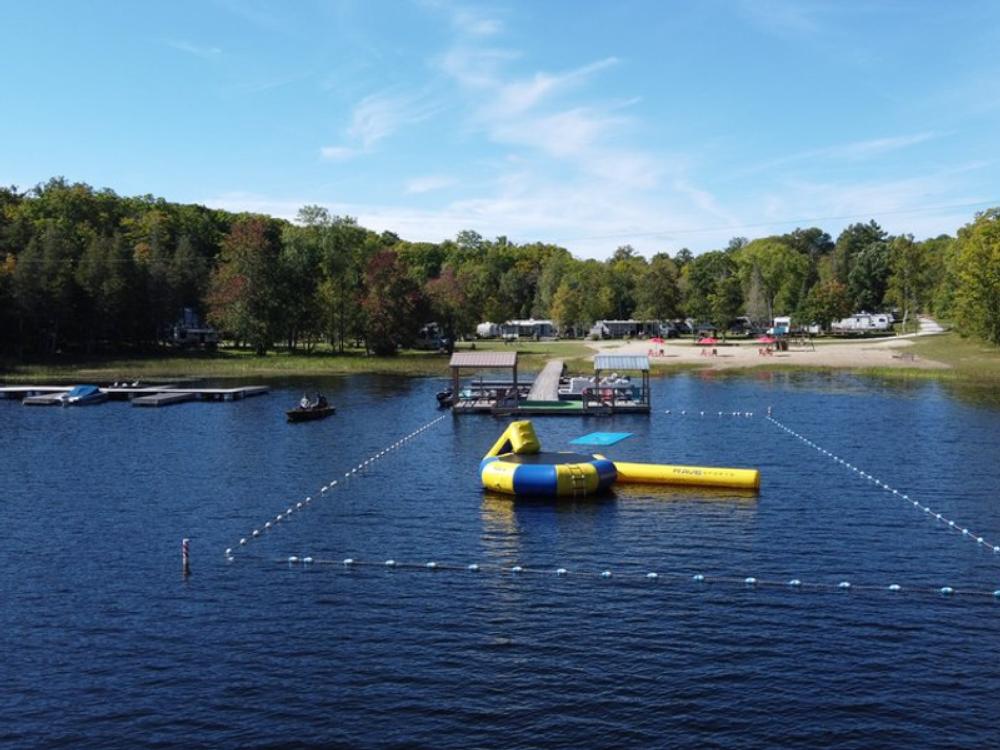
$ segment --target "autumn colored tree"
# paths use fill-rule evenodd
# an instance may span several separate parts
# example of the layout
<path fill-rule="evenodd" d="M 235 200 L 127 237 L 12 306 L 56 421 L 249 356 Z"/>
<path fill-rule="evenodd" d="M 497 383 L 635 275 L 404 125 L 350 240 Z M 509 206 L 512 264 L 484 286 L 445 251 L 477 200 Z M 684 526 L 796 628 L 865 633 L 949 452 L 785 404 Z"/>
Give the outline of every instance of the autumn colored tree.
<path fill-rule="evenodd" d="M 276 338 L 281 304 L 278 273 L 280 248 L 279 235 L 280 223 L 263 216 L 246 215 L 237 221 L 223 240 L 219 266 L 213 272 L 209 297 L 209 317 L 217 325 L 239 340 L 249 343 L 259 357 L 265 354 Z"/>
<path fill-rule="evenodd" d="M 375 254 L 369 261 L 365 269 L 364 280 L 366 292 L 361 304 L 365 322 L 364 327 L 367 346 L 377 355 L 384 356 L 395 355 L 401 345 L 413 339 L 421 324 L 415 314 L 422 300 L 420 291 L 393 250 L 384 250 Z"/>

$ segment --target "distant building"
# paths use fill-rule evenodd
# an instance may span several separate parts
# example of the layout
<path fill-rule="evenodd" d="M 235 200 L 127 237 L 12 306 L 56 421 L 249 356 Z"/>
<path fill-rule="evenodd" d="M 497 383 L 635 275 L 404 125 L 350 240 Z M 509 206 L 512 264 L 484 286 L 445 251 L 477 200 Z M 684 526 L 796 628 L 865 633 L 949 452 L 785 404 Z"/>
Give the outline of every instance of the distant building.
<path fill-rule="evenodd" d="M 219 335 L 216 329 L 203 323 L 197 313 L 191 308 L 184 308 L 180 318 L 172 328 L 170 336 L 171 343 L 181 348 L 194 348 L 215 349 L 219 342 Z"/>

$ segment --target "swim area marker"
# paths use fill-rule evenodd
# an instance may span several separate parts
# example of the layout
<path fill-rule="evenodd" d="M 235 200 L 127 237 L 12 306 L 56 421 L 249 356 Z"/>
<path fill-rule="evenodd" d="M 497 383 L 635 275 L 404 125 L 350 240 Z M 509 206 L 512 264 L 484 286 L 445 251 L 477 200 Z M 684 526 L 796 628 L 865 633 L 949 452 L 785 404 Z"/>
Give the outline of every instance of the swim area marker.
<path fill-rule="evenodd" d="M 343 474 L 341 479 L 333 479 L 327 484 L 321 487 L 316 497 L 308 496 L 292 505 L 288 506 L 286 510 L 279 512 L 272 520 L 266 521 L 263 525 L 253 529 L 249 535 L 239 540 L 239 546 L 244 547 L 276 527 L 281 522 L 289 519 L 294 512 L 303 510 L 310 505 L 314 499 L 318 499 L 334 488 L 340 483 L 347 480 L 396 449 L 400 448 L 434 425 L 443 420 L 446 415 L 442 415 L 422 426 L 393 443 L 384 449 L 374 454 Z M 234 560 L 233 554 L 237 550 L 232 547 L 225 549 L 225 554 L 228 561 Z"/>
<path fill-rule="evenodd" d="M 698 590 L 711 584 L 723 584 L 752 590 L 781 588 L 801 592 L 845 594 L 855 592 L 872 593 L 938 595 L 944 597 L 958 596 L 1000 599 L 1000 589 L 994 590 L 956 588 L 951 586 L 903 585 L 892 583 L 887 585 L 855 584 L 845 579 L 836 583 L 808 582 L 795 578 L 786 580 L 759 578 L 751 576 L 727 576 L 655 571 L 639 572 L 633 570 L 616 572 L 612 569 L 593 570 L 544 567 L 533 567 L 522 564 L 508 566 L 475 563 L 464 565 L 433 560 L 425 562 L 407 562 L 391 558 L 383 561 L 348 558 L 341 560 L 294 556 L 284 558 L 275 558 L 273 562 L 304 570 L 314 566 L 336 567 L 344 570 L 381 568 L 387 571 L 400 571 L 433 573 L 492 574 L 517 578 L 523 576 L 555 576 L 561 578 L 611 580 L 620 584 L 643 586 L 670 581 L 691 584 Z"/>
<path fill-rule="evenodd" d="M 973 532 L 967 527 L 947 518 L 941 513 L 935 511 L 904 493 L 822 447 L 782 423 L 769 414 L 766 419 L 785 432 L 864 479 L 872 483 L 886 492 L 923 512 L 927 516 L 943 523 L 949 528 L 954 530 L 963 538 L 988 548 L 992 548 L 993 553 L 1000 553 L 1000 545 L 988 542 L 984 537 Z"/>

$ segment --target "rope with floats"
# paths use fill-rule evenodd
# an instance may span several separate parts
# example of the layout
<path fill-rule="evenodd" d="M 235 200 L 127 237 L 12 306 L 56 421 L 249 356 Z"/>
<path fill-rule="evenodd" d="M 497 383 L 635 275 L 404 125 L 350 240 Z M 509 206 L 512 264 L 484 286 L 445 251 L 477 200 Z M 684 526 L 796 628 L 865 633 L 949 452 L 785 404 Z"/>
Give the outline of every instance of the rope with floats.
<path fill-rule="evenodd" d="M 247 536 L 240 538 L 237 547 L 230 547 L 225 550 L 225 555 L 228 561 L 234 561 L 234 553 L 238 547 L 245 547 L 269 532 L 277 528 L 279 524 L 290 519 L 294 513 L 299 512 L 310 506 L 314 501 L 326 496 L 332 490 L 372 465 L 392 452 L 402 447 L 445 418 L 446 415 L 442 415 L 416 429 L 385 448 L 375 453 L 344 473 L 342 477 L 330 480 L 328 484 L 322 486 L 314 496 L 308 496 L 279 512 L 272 519 L 253 529 Z"/>
<path fill-rule="evenodd" d="M 987 541 L 983 536 L 972 531 L 966 526 L 948 518 L 905 493 L 860 468 L 821 446 L 774 418 L 769 407 L 766 419 L 786 433 L 796 438 L 806 445 L 879 488 L 922 512 L 927 516 L 943 523 L 948 528 L 959 534 L 961 539 L 966 539 L 984 547 L 991 549 L 993 553 L 1000 553 L 1000 545 Z"/>
<path fill-rule="evenodd" d="M 565 567 L 533 567 L 521 564 L 509 566 L 477 563 L 463 564 L 441 562 L 434 560 L 423 562 L 408 562 L 391 558 L 382 561 L 353 558 L 338 560 L 293 555 L 286 558 L 274 558 L 273 563 L 287 564 L 289 568 L 308 568 L 312 566 L 336 567 L 346 570 L 366 568 L 380 568 L 391 571 L 430 572 L 443 572 L 472 574 L 483 573 L 513 577 L 528 576 L 554 576 L 564 578 L 611 580 L 621 583 L 639 585 L 668 581 L 701 585 L 715 584 L 736 585 L 747 589 L 780 588 L 802 591 L 840 593 L 867 592 L 934 594 L 946 597 L 955 596 L 988 597 L 1000 600 L 1000 589 L 992 591 L 972 588 L 958 588 L 951 586 L 902 585 L 895 583 L 884 585 L 856 584 L 848 580 L 841 580 L 835 583 L 806 581 L 796 578 L 782 580 L 747 576 L 706 575 L 701 573 L 663 572 L 652 571 L 640 572 L 616 572 L 611 569 L 592 570 L 582 569 L 572 570 Z"/>

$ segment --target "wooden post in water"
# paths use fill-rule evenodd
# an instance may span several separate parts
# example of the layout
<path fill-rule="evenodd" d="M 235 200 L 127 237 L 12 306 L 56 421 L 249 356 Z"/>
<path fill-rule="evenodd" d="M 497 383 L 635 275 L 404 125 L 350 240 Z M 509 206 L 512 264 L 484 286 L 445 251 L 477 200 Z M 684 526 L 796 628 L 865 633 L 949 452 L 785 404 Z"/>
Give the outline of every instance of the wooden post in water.
<path fill-rule="evenodd" d="M 190 559 L 189 540 L 188 538 L 184 538 L 181 545 L 182 549 L 182 570 L 185 577 L 190 575 Z"/>

